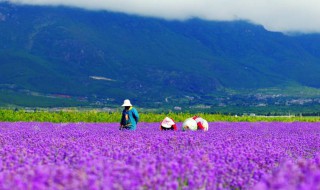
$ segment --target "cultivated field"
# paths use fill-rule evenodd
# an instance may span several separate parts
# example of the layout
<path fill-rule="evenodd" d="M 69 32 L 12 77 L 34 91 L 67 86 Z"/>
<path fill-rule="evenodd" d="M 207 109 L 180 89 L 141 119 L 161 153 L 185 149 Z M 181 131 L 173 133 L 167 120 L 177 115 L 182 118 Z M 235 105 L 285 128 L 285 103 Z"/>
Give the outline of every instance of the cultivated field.
<path fill-rule="evenodd" d="M 0 109 L 0 121 L 8 121 L 12 122 L 17 121 L 27 121 L 52 122 L 56 123 L 77 122 L 120 122 L 121 115 L 121 111 L 115 112 L 107 112 L 97 111 L 93 110 L 89 111 L 67 110 L 63 111 L 33 111 L 17 110 L 19 111 Z M 320 117 L 318 116 L 309 117 L 301 116 L 288 115 L 282 116 L 241 116 L 220 114 L 198 113 L 196 114 L 204 118 L 210 122 L 222 121 L 235 122 L 254 122 L 265 121 L 269 122 L 273 121 L 290 122 L 300 121 L 303 122 L 320 122 Z M 171 117 L 177 122 L 182 122 L 186 119 L 190 117 L 194 116 L 194 114 L 185 112 L 181 113 L 175 113 L 171 112 L 167 113 L 162 113 L 142 112 L 144 113 L 139 113 L 140 117 L 139 121 L 148 122 L 160 122 L 167 116 Z"/>
<path fill-rule="evenodd" d="M 286 122 L 211 122 L 208 132 L 159 131 L 159 123 L 139 123 L 137 131 L 118 131 L 118 123 L 80 123 L 18 122 L 0 122 L 0 189 L 126 189 L 250 189 L 320 189 L 320 155 L 320 123 Z M 181 128 L 181 122 L 177 126 Z"/>

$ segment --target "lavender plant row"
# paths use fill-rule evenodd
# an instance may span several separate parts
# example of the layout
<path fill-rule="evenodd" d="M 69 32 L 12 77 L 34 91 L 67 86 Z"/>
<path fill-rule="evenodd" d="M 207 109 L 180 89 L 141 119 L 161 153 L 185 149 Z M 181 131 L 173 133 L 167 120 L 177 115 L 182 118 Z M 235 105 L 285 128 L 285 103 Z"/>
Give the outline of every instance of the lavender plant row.
<path fill-rule="evenodd" d="M 117 123 L 64 123 L 60 124 L 27 122 L 19 122 L 15 123 L 0 123 L 0 189 L 128 189 L 252 189 L 320 189 L 320 162 L 320 123 L 265 123 L 261 122 L 253 123 L 234 123 L 220 122 L 210 123 L 209 132 L 173 131 L 159 131 L 159 123 L 139 123 L 137 131 L 119 131 Z"/>

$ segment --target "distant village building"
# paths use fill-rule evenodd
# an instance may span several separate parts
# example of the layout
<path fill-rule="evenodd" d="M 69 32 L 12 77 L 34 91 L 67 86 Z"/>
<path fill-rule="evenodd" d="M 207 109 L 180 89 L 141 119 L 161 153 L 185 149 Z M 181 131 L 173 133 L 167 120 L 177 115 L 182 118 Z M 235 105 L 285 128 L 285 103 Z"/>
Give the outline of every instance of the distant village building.
<path fill-rule="evenodd" d="M 203 109 L 209 109 L 212 107 L 208 105 L 197 105 L 195 106 L 190 106 L 190 108 Z"/>
<path fill-rule="evenodd" d="M 219 103 L 218 106 L 221 107 L 226 107 L 226 104 L 224 103 Z"/>
<path fill-rule="evenodd" d="M 182 108 L 178 106 L 175 106 L 174 109 L 175 110 L 179 111 L 183 109 Z"/>
<path fill-rule="evenodd" d="M 101 110 L 105 112 L 111 112 L 115 110 L 112 108 L 111 108 L 106 107 Z"/>
<path fill-rule="evenodd" d="M 264 103 L 260 103 L 255 106 L 257 107 L 264 107 L 268 105 Z"/>

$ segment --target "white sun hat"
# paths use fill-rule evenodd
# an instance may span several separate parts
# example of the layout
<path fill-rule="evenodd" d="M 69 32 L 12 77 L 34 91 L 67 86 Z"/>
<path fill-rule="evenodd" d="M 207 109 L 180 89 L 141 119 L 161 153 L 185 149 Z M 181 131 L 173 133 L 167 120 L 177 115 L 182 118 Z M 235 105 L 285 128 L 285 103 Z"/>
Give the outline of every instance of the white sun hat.
<path fill-rule="evenodd" d="M 197 129 L 197 123 L 193 118 L 189 118 L 184 121 L 182 126 L 183 130 L 189 130 L 187 129 L 194 131 L 198 130 Z"/>
<path fill-rule="evenodd" d="M 124 107 L 125 106 L 132 106 L 132 104 L 131 104 L 129 99 L 125 99 L 127 100 L 124 100 L 124 102 L 122 106 Z"/>
<path fill-rule="evenodd" d="M 161 126 L 165 128 L 170 128 L 173 127 L 171 126 L 175 124 L 173 120 L 171 118 L 167 117 L 164 117 L 166 118 L 162 121 Z"/>

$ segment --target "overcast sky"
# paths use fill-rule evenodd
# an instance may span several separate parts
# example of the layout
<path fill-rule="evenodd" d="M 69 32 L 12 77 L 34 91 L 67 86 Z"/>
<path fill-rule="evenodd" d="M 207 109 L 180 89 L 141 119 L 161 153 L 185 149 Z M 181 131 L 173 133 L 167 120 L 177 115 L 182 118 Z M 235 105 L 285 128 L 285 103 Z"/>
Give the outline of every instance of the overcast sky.
<path fill-rule="evenodd" d="M 320 32 L 320 0 L 6 0 L 10 2 L 37 5 L 61 5 L 74 6 L 94 10 L 105 10 L 148 16 L 170 19 L 179 19 L 183 20 L 189 18 L 196 17 L 208 20 L 223 20 L 227 21 L 243 19 L 248 20 L 254 23 L 263 25 L 267 29 L 272 31 L 295 32 Z"/>

